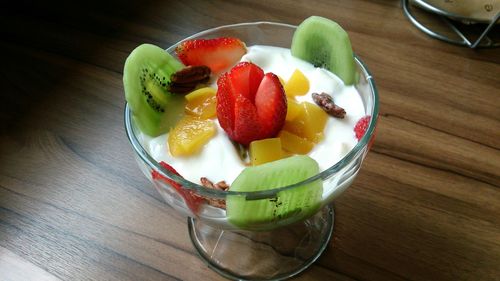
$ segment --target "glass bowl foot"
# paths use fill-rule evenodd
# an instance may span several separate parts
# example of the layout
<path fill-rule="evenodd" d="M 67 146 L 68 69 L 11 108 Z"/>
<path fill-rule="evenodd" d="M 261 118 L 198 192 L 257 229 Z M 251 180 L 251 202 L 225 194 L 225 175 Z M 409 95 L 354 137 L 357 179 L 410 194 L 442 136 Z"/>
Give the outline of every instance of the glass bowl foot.
<path fill-rule="evenodd" d="M 201 258 L 213 269 L 225 277 L 234 280 L 281 280 L 289 278 L 301 272 L 310 266 L 321 254 L 327 246 L 333 232 L 334 218 L 333 206 L 328 205 L 311 218 L 288 226 L 269 231 L 258 232 L 226 230 L 217 228 L 204 223 L 200 220 L 188 218 L 189 233 L 192 242 Z"/>

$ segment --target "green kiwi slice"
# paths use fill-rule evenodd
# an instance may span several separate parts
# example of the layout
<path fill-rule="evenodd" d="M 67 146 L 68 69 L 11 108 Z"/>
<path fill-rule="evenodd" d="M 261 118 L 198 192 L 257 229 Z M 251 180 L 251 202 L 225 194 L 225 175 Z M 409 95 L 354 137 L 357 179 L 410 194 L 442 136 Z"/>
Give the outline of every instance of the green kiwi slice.
<path fill-rule="evenodd" d="M 171 75 L 184 67 L 182 63 L 177 60 L 161 48 L 150 44 L 142 44 L 133 50 L 125 61 L 123 80 L 125 93 L 125 97 L 132 111 L 134 120 L 141 131 L 146 134 L 152 136 L 157 136 L 168 131 L 178 120 L 182 116 L 185 101 L 184 96 L 170 93 L 167 89 L 169 80 Z"/>
<path fill-rule="evenodd" d="M 277 193 L 276 198 L 256 199 L 248 198 L 244 196 L 236 195 L 231 195 L 227 197 L 226 204 L 226 211 L 229 222 L 241 228 L 254 229 L 267 229 L 297 221 L 313 215 L 320 205 L 322 194 L 322 180 L 318 180 Z M 255 166 L 248 167 L 244 169 L 231 185 L 230 190 L 235 191 L 244 192 L 268 190 L 293 184 L 300 182 L 318 173 L 319 169 L 318 163 L 313 159 L 305 155 L 299 155 Z"/>
<path fill-rule="evenodd" d="M 297 28 L 292 39 L 291 50 L 291 54 L 296 57 L 307 61 L 318 67 L 322 67 L 329 70 L 343 80 L 345 85 L 351 85 L 355 83 L 356 79 L 356 71 L 354 57 L 350 41 L 347 32 L 334 21 L 318 16 L 311 16 L 303 21 Z"/>

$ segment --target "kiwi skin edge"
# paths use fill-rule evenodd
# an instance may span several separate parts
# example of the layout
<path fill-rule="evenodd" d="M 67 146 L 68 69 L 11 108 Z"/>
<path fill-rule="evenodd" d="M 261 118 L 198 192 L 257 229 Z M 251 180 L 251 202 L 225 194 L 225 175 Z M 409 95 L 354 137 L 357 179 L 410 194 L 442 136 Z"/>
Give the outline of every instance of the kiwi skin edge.
<path fill-rule="evenodd" d="M 323 185 L 321 179 L 309 183 L 279 192 L 275 198 L 255 199 L 249 199 L 241 195 L 227 195 L 226 210 L 228 219 L 230 223 L 243 229 L 254 230 L 265 230 L 292 223 L 306 218 L 314 214 L 320 208 L 323 190 Z M 297 155 L 259 165 L 245 168 L 231 185 L 231 190 L 247 192 L 268 190 L 300 182 L 318 173 L 319 165 L 314 159 L 306 155 Z"/>
<path fill-rule="evenodd" d="M 169 81 L 170 75 L 184 67 L 183 64 L 173 57 L 160 47 L 150 44 L 142 44 L 134 49 L 126 59 L 124 67 L 123 78 L 125 97 L 133 115 L 134 122 L 144 134 L 155 137 L 168 131 L 178 120 L 182 115 L 185 102 L 184 96 L 173 94 L 168 91 L 165 86 Z M 152 79 L 149 74 L 155 74 Z M 156 107 L 161 106 L 161 110 Z M 154 99 L 153 101 L 147 99 Z"/>
<path fill-rule="evenodd" d="M 311 16 L 303 21 L 297 28 L 292 38 L 291 51 L 291 55 L 309 62 L 316 66 L 325 68 L 336 75 L 343 81 L 345 85 L 353 85 L 356 81 L 356 65 L 354 59 L 354 55 L 349 37 L 346 31 L 337 23 L 329 19 L 317 16 Z"/>

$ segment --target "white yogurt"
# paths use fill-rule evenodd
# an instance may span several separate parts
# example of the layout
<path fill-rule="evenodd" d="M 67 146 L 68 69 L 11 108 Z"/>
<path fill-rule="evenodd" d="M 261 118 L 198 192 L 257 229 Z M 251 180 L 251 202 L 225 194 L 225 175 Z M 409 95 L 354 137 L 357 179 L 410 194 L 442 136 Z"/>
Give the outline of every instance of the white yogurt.
<path fill-rule="evenodd" d="M 317 68 L 305 61 L 291 56 L 289 49 L 267 46 L 257 46 L 248 47 L 248 52 L 242 57 L 241 61 L 249 61 L 261 67 L 265 73 L 272 72 L 281 77 L 286 81 L 297 68 L 310 80 L 310 90 L 305 96 L 296 96 L 299 102 L 306 101 L 314 103 L 311 94 L 324 92 L 332 96 L 336 104 L 345 109 L 346 115 L 344 119 L 330 117 L 324 130 L 325 138 L 314 147 L 308 155 L 317 161 L 321 170 L 327 169 L 343 158 L 357 143 L 353 130 L 356 123 L 365 113 L 361 98 L 354 86 L 345 86 L 339 78 L 325 69 Z M 185 178 L 196 183 L 200 182 L 200 177 L 206 177 L 215 182 L 223 180 L 230 184 L 245 167 L 236 150 L 216 119 L 217 134 L 202 149 L 200 153 L 187 157 L 174 157 L 170 154 L 167 141 L 168 133 L 155 138 L 150 138 L 142 135 L 141 139 L 144 147 L 156 161 L 164 161 L 172 166 Z"/>

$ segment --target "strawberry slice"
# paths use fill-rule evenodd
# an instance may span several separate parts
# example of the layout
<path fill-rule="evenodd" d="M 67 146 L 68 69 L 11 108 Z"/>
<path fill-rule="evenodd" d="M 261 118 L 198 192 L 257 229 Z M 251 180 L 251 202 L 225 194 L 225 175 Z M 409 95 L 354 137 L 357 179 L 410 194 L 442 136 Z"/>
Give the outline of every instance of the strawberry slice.
<path fill-rule="evenodd" d="M 238 64 L 218 79 L 217 104 L 217 114 L 220 125 L 226 132 L 231 139 L 244 145 L 248 145 L 251 141 L 273 137 L 280 131 L 284 124 L 287 110 L 287 100 L 282 85 L 277 76 L 272 73 L 268 73 L 264 75 L 263 71 L 257 65 L 247 62 L 243 62 Z"/>
<path fill-rule="evenodd" d="M 247 62 L 241 62 L 232 68 L 230 76 L 231 80 L 232 91 L 237 95 L 241 95 L 245 96 L 248 100 L 254 100 L 259 86 L 264 76 L 263 70 L 255 64 Z"/>
<path fill-rule="evenodd" d="M 233 125 L 231 135 L 228 131 L 228 135 L 235 141 L 245 145 L 249 144 L 252 140 L 266 138 L 262 136 L 261 130 L 261 126 L 257 110 L 254 104 L 248 99 L 242 95 L 235 97 L 234 112 L 234 120 L 232 121 Z"/>
<path fill-rule="evenodd" d="M 354 132 L 357 140 L 359 141 L 364 135 L 365 134 L 371 120 L 371 116 L 367 115 L 359 119 L 356 124 L 354 128 Z M 368 149 L 370 150 L 372 146 L 375 139 L 376 132 L 376 128 L 375 126 L 375 130 L 371 138 L 368 143 Z"/>
<path fill-rule="evenodd" d="M 162 176 L 158 171 L 154 170 L 151 172 L 153 180 L 161 180 L 172 186 L 181 196 L 184 200 L 189 209 L 195 214 L 197 213 L 202 203 L 205 202 L 205 199 L 201 197 L 194 192 L 190 190 L 185 189 L 178 183 L 171 179 Z M 171 172 L 179 176 L 181 176 L 174 168 L 161 160 L 160 165 Z"/>
<path fill-rule="evenodd" d="M 239 61 L 246 52 L 246 46 L 241 40 L 231 37 L 219 37 L 221 38 L 209 39 L 196 39 L 183 41 L 175 49 L 177 55 L 182 62 L 186 65 L 204 65 L 209 67 L 213 73 L 218 73 L 232 66 Z"/>
<path fill-rule="evenodd" d="M 264 138 L 273 137 L 282 129 L 285 121 L 287 110 L 287 101 L 286 96 L 283 96 L 284 92 L 283 86 L 279 80 L 278 76 L 272 73 L 267 73 L 262 80 L 257 91 L 255 98 L 255 104 L 261 125 L 261 129 L 264 135 Z"/>
<path fill-rule="evenodd" d="M 230 80 L 228 75 L 224 74 L 218 78 L 217 83 L 218 89 L 216 95 L 217 100 L 216 107 L 218 120 L 221 127 L 226 131 L 232 131 L 234 127 L 234 116 L 235 114 L 234 109 L 235 99 L 233 98 Z"/>
<path fill-rule="evenodd" d="M 368 115 L 359 119 L 356 124 L 354 128 L 354 130 L 356 137 L 358 141 L 363 137 L 369 125 L 370 119 L 371 121 L 371 116 L 368 116 Z"/>

